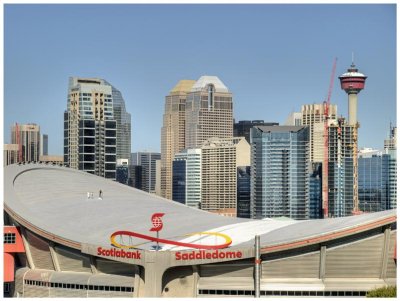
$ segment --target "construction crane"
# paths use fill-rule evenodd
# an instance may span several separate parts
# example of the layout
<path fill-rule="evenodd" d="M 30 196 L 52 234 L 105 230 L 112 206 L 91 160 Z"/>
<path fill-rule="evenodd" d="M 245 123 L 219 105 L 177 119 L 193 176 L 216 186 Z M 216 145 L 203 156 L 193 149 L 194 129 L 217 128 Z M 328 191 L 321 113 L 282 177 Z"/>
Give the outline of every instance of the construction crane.
<path fill-rule="evenodd" d="M 323 172 L 322 179 L 323 193 L 322 198 L 323 198 L 322 202 L 323 214 L 324 218 L 328 217 L 328 178 L 328 160 L 329 162 L 328 154 L 329 156 L 328 147 L 328 122 L 329 116 L 330 100 L 333 87 L 334 77 L 336 68 L 337 58 L 335 58 L 334 61 L 331 75 L 329 88 L 327 98 L 324 102 L 324 151 Z"/>

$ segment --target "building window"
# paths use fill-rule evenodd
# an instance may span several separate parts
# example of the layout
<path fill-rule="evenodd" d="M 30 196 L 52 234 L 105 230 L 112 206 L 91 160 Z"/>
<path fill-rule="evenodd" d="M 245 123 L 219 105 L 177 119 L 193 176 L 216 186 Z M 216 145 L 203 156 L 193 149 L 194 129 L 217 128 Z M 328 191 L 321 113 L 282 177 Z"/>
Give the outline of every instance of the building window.
<path fill-rule="evenodd" d="M 4 233 L 4 244 L 15 244 L 16 238 L 16 234 L 14 233 Z"/>
<path fill-rule="evenodd" d="M 7 282 L 5 282 L 4 285 L 4 294 L 9 294 L 11 291 L 11 283 Z"/>
<path fill-rule="evenodd" d="M 209 85 L 208 86 L 208 108 L 209 110 L 213 109 L 214 105 L 214 95 L 215 89 L 213 85 L 211 84 Z"/>

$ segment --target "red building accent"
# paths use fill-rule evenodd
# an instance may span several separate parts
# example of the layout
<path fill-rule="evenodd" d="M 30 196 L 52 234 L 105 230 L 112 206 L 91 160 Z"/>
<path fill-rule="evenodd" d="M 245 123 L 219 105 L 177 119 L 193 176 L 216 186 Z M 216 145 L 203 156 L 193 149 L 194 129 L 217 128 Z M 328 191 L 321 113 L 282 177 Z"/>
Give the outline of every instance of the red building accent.
<path fill-rule="evenodd" d="M 4 232 L 4 275 L 3 282 L 14 282 L 15 267 L 15 263 L 14 254 L 17 253 L 25 253 L 25 250 L 20 232 L 18 228 L 14 226 L 4 226 L 3 230 Z"/>

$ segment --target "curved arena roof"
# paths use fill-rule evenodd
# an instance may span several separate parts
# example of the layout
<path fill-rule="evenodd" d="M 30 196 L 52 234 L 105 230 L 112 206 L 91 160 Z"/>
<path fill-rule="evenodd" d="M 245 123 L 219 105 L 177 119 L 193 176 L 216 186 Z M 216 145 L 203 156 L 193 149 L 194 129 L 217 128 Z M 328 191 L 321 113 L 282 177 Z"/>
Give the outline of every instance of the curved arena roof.
<path fill-rule="evenodd" d="M 174 240 L 207 244 L 217 238 L 204 236 L 199 240 L 198 236 L 187 237 L 187 233 L 200 232 L 218 232 L 230 236 L 232 240 L 231 248 L 253 247 L 255 235 L 260 235 L 263 252 L 267 251 L 287 249 L 337 238 L 364 231 L 396 220 L 396 210 L 392 210 L 341 218 L 302 221 L 269 219 L 259 220 L 252 220 L 222 216 L 187 207 L 178 203 L 96 176 L 69 168 L 36 163 L 12 165 L 5 167 L 4 182 L 4 208 L 18 223 L 47 238 L 77 249 L 81 248 L 82 244 L 102 245 L 110 245 L 110 235 L 119 229 L 154 236 L 149 230 L 152 226 L 150 218 L 154 212 L 165 212 L 163 219 L 164 227 L 160 233 L 160 237 Z M 154 243 L 145 243 L 139 238 L 132 238 L 132 244 L 141 244 L 140 249 L 151 250 Z M 162 244 L 162 250 L 175 250 L 188 248 Z M 87 198 L 87 192 L 94 192 L 94 199 Z M 97 199 L 100 188 L 103 193 L 103 199 Z"/>

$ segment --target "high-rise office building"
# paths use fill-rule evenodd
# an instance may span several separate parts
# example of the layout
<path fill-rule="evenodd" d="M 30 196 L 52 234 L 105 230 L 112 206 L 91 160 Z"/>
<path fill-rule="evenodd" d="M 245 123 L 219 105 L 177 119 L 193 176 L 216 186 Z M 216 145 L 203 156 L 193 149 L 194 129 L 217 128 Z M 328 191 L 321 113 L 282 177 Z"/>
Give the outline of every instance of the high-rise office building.
<path fill-rule="evenodd" d="M 390 166 L 390 155 L 380 152 L 376 153 L 370 152 L 360 152 L 358 160 L 358 183 L 359 209 L 363 212 L 373 212 L 391 209 L 391 203 L 393 203 L 390 199 L 390 174 L 389 170 Z"/>
<path fill-rule="evenodd" d="M 323 162 L 324 158 L 324 119 L 325 121 L 324 112 L 324 104 L 310 104 L 308 105 L 302 105 L 302 120 L 301 125 L 308 125 L 310 129 L 310 147 L 309 156 L 310 162 Z M 337 120 L 337 106 L 330 104 L 328 111 L 328 118 L 333 120 Z"/>
<path fill-rule="evenodd" d="M 18 158 L 18 162 L 21 161 L 39 161 L 40 151 L 40 126 L 36 124 L 17 124 L 17 123 L 12 126 L 11 131 L 11 144 L 18 144 L 20 153 L 17 157 L 21 156 L 23 158 Z"/>
<path fill-rule="evenodd" d="M 390 208 L 397 208 L 397 127 L 390 125 L 390 131 L 388 139 L 384 139 L 384 153 L 390 155 L 389 162 L 389 192 Z"/>
<path fill-rule="evenodd" d="M 168 96 L 165 97 L 165 108 L 163 118 L 163 126 L 161 130 L 161 179 L 160 188 L 162 196 L 168 199 L 172 199 L 172 163 L 175 154 L 185 149 L 185 116 L 186 98 L 187 94 L 195 83 L 195 80 L 181 80 L 170 92 Z"/>
<path fill-rule="evenodd" d="M 115 179 L 116 175 L 116 164 L 117 156 L 125 157 L 129 155 L 130 139 L 130 115 L 125 111 L 123 99 L 119 91 L 103 79 L 71 77 L 69 81 L 67 108 L 64 114 L 64 161 L 69 167 L 81 170 L 107 178 Z"/>
<path fill-rule="evenodd" d="M 3 157 L 3 167 L 8 165 L 13 164 L 18 162 L 18 151 L 19 149 L 18 144 L 4 144 Z"/>
<path fill-rule="evenodd" d="M 250 138 L 250 129 L 255 126 L 261 126 L 259 125 L 266 126 L 270 126 L 279 125 L 279 123 L 275 122 L 264 122 L 264 120 L 243 120 L 236 123 L 234 123 L 233 134 L 234 137 L 245 137 L 246 141 L 250 144 L 251 143 Z"/>
<path fill-rule="evenodd" d="M 116 132 L 117 136 L 116 155 L 116 159 L 127 159 L 129 160 L 131 152 L 131 115 L 126 111 L 125 102 L 120 91 L 106 81 L 103 81 L 107 84 L 111 86 L 112 94 L 112 99 L 114 118 L 116 121 Z"/>
<path fill-rule="evenodd" d="M 128 185 L 135 188 L 142 190 L 142 166 L 137 165 L 133 165 L 129 164 L 128 167 L 128 175 L 129 173 Z"/>
<path fill-rule="evenodd" d="M 41 137 L 40 146 L 40 156 L 47 156 L 48 154 L 48 136 L 47 134 L 43 134 Z"/>
<path fill-rule="evenodd" d="M 251 129 L 252 142 L 251 149 L 251 217 L 259 219 L 269 217 L 279 217 L 283 216 L 295 219 L 309 219 L 309 172 L 308 168 L 309 148 L 309 126 L 257 126 Z"/>
<path fill-rule="evenodd" d="M 173 163 L 173 200 L 194 208 L 200 208 L 201 202 L 202 177 L 201 170 L 202 166 L 201 153 L 201 149 L 187 149 L 175 155 Z"/>
<path fill-rule="evenodd" d="M 186 204 L 186 160 L 180 159 L 175 159 L 173 162 L 173 171 L 172 200 L 173 200 L 182 204 Z"/>
<path fill-rule="evenodd" d="M 233 109 L 232 94 L 217 76 L 202 76 L 193 86 L 187 95 L 186 104 L 185 149 L 202 147 L 203 142 L 210 138 L 217 137 L 222 139 L 233 137 Z"/>
<path fill-rule="evenodd" d="M 389 136 L 388 138 L 384 140 L 384 149 L 387 150 L 397 150 L 397 127 L 390 125 L 390 129 Z"/>
<path fill-rule="evenodd" d="M 131 154 L 131 165 L 136 166 L 141 166 L 141 190 L 151 193 L 155 193 L 156 181 L 156 161 L 161 159 L 161 154 L 156 152 L 151 152 L 146 151 L 142 152 L 136 152 Z"/>
<path fill-rule="evenodd" d="M 250 166 L 239 166 L 237 169 L 237 217 L 246 218 L 251 218 L 250 201 L 250 195 L 251 177 Z"/>
<path fill-rule="evenodd" d="M 202 173 L 201 209 L 224 215 L 236 216 L 237 198 L 237 168 L 240 166 L 250 166 L 250 146 L 244 137 L 236 137 L 234 138 L 211 138 L 205 141 L 201 147 L 202 155 L 201 161 L 202 167 L 201 173 Z"/>
<path fill-rule="evenodd" d="M 318 219 L 323 217 L 322 206 L 322 163 L 317 162 L 311 164 L 311 169 L 309 183 L 309 207 L 310 205 L 309 214 L 309 219 Z"/>

